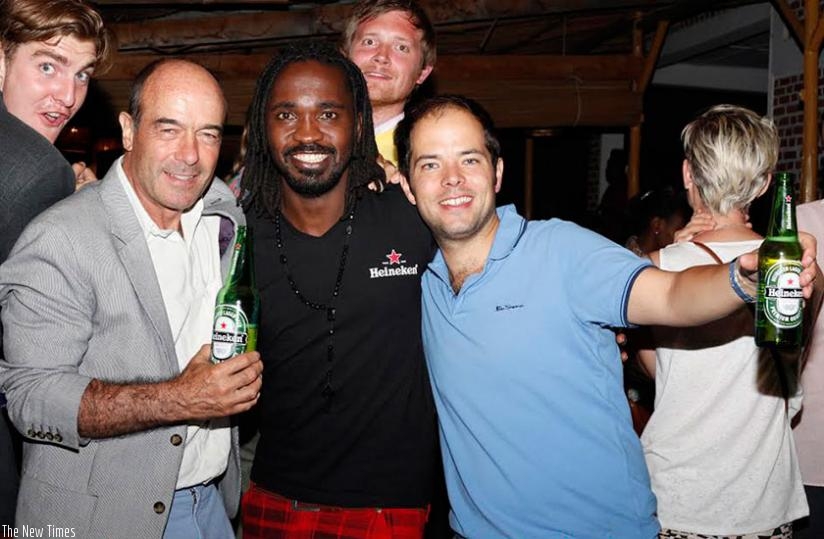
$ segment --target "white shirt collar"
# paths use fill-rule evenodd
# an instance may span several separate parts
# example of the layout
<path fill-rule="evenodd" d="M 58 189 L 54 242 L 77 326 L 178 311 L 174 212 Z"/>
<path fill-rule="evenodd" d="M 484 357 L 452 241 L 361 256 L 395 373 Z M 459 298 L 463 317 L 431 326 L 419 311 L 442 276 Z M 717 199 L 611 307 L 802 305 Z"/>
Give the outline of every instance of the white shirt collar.
<path fill-rule="evenodd" d="M 383 133 L 391 130 L 395 128 L 398 123 L 404 118 L 404 114 L 402 111 L 401 113 L 380 124 L 381 125 L 374 126 L 375 135 L 379 135 Z"/>

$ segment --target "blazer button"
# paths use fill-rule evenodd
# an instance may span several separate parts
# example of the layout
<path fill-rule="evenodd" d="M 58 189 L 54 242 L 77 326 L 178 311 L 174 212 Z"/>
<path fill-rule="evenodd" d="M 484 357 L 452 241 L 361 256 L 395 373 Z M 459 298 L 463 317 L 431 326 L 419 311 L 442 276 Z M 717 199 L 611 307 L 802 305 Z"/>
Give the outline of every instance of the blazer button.
<path fill-rule="evenodd" d="M 35 432 L 32 428 L 28 429 L 26 433 L 28 437 L 35 437 Z"/>
<path fill-rule="evenodd" d="M 158 514 L 162 514 L 165 510 L 165 505 L 161 502 L 156 502 L 153 507 L 154 511 Z"/>
<path fill-rule="evenodd" d="M 62 442 L 62 436 L 59 434 L 55 434 L 54 437 L 54 441 L 59 442 L 57 443 Z"/>
<path fill-rule="evenodd" d="M 54 439 L 54 435 L 50 432 L 48 432 L 45 434 L 45 438 L 50 441 L 51 441 Z"/>
<path fill-rule="evenodd" d="M 41 431 L 39 431 L 36 433 L 36 437 L 40 439 L 44 439 L 45 438 L 45 434 Z"/>
<path fill-rule="evenodd" d="M 182 437 L 178 434 L 173 434 L 170 439 L 170 441 L 173 446 L 177 446 L 181 445 L 182 441 Z"/>

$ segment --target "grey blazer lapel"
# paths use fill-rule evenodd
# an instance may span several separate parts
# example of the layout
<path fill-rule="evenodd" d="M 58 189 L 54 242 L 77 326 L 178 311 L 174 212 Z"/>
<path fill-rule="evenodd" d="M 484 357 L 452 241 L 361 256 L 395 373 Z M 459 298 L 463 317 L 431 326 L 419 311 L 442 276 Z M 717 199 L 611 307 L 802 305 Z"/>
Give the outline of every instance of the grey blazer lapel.
<path fill-rule="evenodd" d="M 118 159 L 101 181 L 99 192 L 104 207 L 108 215 L 112 233 L 119 257 L 136 293 L 137 298 L 161 340 L 167 357 L 167 362 L 172 368 L 172 373 L 177 374 L 179 370 L 173 339 L 160 288 L 143 231 L 120 181 L 115 171 L 120 164 Z"/>

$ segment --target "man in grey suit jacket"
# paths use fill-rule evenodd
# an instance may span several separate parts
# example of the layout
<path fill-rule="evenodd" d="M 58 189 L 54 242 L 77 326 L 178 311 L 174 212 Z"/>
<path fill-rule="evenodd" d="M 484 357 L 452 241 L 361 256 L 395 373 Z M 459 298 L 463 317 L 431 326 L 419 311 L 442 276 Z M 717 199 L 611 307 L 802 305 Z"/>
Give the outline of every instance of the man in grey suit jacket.
<path fill-rule="evenodd" d="M 105 61 L 110 47 L 110 38 L 99 15 L 93 8 L 78 0 L 8 0 L 0 3 L 0 264 L 4 261 L 25 226 L 40 212 L 74 192 L 76 183 L 75 173 L 53 144 L 62 129 L 84 102 L 92 72 Z M 13 525 L 18 478 L 10 427 L 4 417 L 2 388 L 0 388 L 0 525 Z M 94 175 L 78 166 L 78 172 L 84 177 Z"/>
<path fill-rule="evenodd" d="M 77 538 L 232 537 L 227 516 L 235 513 L 240 495 L 236 433 L 224 418 L 252 407 L 258 400 L 263 365 L 254 351 L 213 366 L 208 348 L 214 299 L 227 264 L 219 262 L 218 237 L 221 219 L 244 223 L 230 190 L 217 181 L 209 188 L 219 151 L 226 102 L 216 80 L 202 67 L 180 60 L 163 60 L 147 66 L 135 80 L 128 113 L 120 113 L 125 156 L 116 162 L 103 181 L 84 189 L 41 214 L 28 226 L 0 271 L 0 302 L 5 330 L 6 359 L 0 363 L 0 381 L 7 390 L 9 416 L 26 438 L 16 524 L 45 529 L 50 525 L 71 529 Z"/>

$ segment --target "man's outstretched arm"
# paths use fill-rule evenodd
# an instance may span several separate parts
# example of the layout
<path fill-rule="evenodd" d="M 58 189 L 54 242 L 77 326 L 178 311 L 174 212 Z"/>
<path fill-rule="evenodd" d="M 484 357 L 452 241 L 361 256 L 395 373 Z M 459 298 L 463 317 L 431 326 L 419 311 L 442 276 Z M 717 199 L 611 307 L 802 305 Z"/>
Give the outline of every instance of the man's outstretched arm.
<path fill-rule="evenodd" d="M 651 267 L 642 271 L 637 278 L 630 293 L 627 320 L 636 325 L 659 325 L 680 327 L 700 325 L 723 317 L 741 307 L 743 301 L 734 290 L 732 280 L 746 293 L 752 296 L 756 295 L 758 258 L 757 251 L 741 256 L 730 264 L 698 266 L 679 272 L 670 272 Z M 800 279 L 805 299 L 810 297 L 818 268 L 815 259 L 817 251 L 815 239 L 808 234 L 800 233 L 799 238 L 804 249 L 802 260 L 803 269 Z"/>

